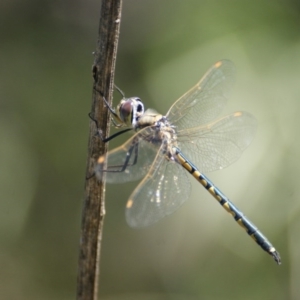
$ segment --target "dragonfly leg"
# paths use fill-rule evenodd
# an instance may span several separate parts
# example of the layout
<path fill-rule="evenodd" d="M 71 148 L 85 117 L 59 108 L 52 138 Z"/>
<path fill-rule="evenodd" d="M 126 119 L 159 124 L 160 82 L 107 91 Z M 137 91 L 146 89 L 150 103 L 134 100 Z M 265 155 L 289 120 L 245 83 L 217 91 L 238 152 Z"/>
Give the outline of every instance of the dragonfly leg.
<path fill-rule="evenodd" d="M 102 131 L 99 127 L 98 125 L 98 121 L 93 117 L 91 111 L 88 115 L 91 120 L 94 121 L 96 126 L 97 130 L 96 136 L 100 137 L 101 141 L 105 143 L 111 140 L 120 135 L 129 131 L 133 130 L 133 128 L 129 128 L 119 131 L 112 135 L 106 138 L 103 137 Z"/>
<path fill-rule="evenodd" d="M 129 149 L 126 154 L 126 157 L 124 163 L 119 165 L 113 165 L 107 166 L 107 169 L 103 169 L 105 161 L 105 156 L 101 156 L 98 160 L 95 170 L 95 172 L 97 176 L 101 181 L 102 179 L 104 171 L 105 172 L 113 172 L 118 173 L 123 172 L 125 171 L 127 167 L 132 166 L 136 164 L 138 159 L 138 143 L 133 142 L 132 146 Z M 131 159 L 133 154 L 133 161 L 131 164 L 130 161 Z"/>

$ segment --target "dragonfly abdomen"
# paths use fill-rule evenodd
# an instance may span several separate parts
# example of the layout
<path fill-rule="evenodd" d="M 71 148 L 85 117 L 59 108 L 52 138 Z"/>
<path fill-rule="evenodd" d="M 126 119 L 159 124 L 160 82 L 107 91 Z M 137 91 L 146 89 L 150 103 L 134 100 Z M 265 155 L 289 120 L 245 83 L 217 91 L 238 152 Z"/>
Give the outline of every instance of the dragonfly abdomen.
<path fill-rule="evenodd" d="M 193 177 L 205 187 L 209 192 L 220 204 L 226 211 L 232 215 L 235 220 L 248 234 L 262 249 L 272 256 L 275 261 L 279 264 L 281 263 L 280 255 L 279 254 L 274 247 L 262 233 L 258 229 L 231 201 L 203 174 L 191 163 L 185 158 L 178 148 L 175 147 L 176 158 L 177 162 L 181 164 Z"/>

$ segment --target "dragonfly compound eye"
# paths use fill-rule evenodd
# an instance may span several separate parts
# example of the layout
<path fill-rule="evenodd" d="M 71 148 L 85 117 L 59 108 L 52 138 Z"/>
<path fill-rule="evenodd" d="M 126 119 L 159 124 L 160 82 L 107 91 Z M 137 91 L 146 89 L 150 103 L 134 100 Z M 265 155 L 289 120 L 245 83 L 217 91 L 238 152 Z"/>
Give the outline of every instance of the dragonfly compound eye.
<path fill-rule="evenodd" d="M 129 99 L 132 101 L 132 110 L 131 123 L 133 127 L 135 127 L 139 119 L 144 113 L 144 106 L 140 98 L 136 97 L 133 97 Z"/>
<path fill-rule="evenodd" d="M 131 123 L 133 108 L 132 101 L 130 100 L 126 100 L 120 105 L 119 110 L 120 119 L 127 124 L 129 123 L 127 122 Z"/>
<path fill-rule="evenodd" d="M 143 114 L 144 112 L 144 106 L 141 100 L 142 99 L 136 98 L 137 103 L 136 110 L 138 113 Z"/>

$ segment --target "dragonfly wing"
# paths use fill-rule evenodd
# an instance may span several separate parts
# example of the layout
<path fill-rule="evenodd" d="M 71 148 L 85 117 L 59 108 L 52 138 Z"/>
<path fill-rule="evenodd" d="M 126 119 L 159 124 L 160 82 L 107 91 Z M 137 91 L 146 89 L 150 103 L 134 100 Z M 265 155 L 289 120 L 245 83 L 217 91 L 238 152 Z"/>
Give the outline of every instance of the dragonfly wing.
<path fill-rule="evenodd" d="M 234 82 L 235 74 L 235 68 L 233 63 L 228 60 L 221 60 L 213 65 L 209 70 L 197 84 L 174 103 L 171 107 L 167 114 L 169 121 L 179 129 L 188 128 L 198 126 L 209 122 L 218 116 L 223 109 L 229 96 L 232 87 Z"/>
<path fill-rule="evenodd" d="M 161 144 L 160 142 L 155 143 L 151 142 L 153 134 L 153 127 L 148 127 L 141 130 L 137 133 L 121 146 L 108 152 L 106 156 L 101 156 L 98 160 L 95 169 L 95 174 L 101 181 L 105 172 L 106 182 L 111 183 L 121 183 L 138 180 L 146 175 L 149 170 L 151 165 L 153 162 Z M 107 166 L 105 166 L 105 162 L 107 159 Z"/>
<path fill-rule="evenodd" d="M 165 216 L 171 214 L 176 210 L 189 198 L 190 192 L 190 183 L 185 170 L 176 162 L 167 160 L 161 150 L 146 176 L 136 188 L 128 200 L 126 207 L 126 219 L 129 226 L 132 227 L 139 228 L 148 226 L 158 221 Z"/>
<path fill-rule="evenodd" d="M 191 161 L 203 172 L 208 172 L 221 169 L 228 166 L 239 158 L 244 150 L 249 146 L 255 134 L 257 123 L 255 118 L 250 114 L 246 112 L 235 112 L 207 125 L 189 129 L 178 131 L 178 145 L 183 153 L 188 153 Z"/>

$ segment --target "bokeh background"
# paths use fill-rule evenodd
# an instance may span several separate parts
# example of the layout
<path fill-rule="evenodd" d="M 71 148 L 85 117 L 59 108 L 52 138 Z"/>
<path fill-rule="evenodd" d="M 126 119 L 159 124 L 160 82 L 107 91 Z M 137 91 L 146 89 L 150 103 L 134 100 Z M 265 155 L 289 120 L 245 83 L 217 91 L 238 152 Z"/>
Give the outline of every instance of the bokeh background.
<path fill-rule="evenodd" d="M 129 96 L 140 96 L 147 107 L 152 107 L 164 113 L 177 98 L 195 84 L 209 67 L 219 59 L 226 58 L 234 62 L 238 71 L 234 92 L 224 114 L 242 109 L 250 112 L 258 119 L 258 130 L 254 141 L 237 162 L 224 170 L 207 175 L 269 238 L 281 254 L 283 263 L 280 267 L 252 241 L 204 189 L 194 181 L 191 199 L 176 213 L 147 229 L 133 230 L 126 225 L 124 214 L 126 200 L 137 183 L 107 187 L 106 215 L 101 257 L 100 298 L 108 300 L 147 299 L 189 300 L 200 299 L 300 299 L 300 252 L 299 185 L 300 78 L 300 2 L 295 0 L 199 1 L 124 0 L 115 83 Z M 1 25 L 0 62 L 0 299 L 74 299 L 76 294 L 77 261 L 87 150 L 88 128 L 92 89 L 91 67 L 97 38 L 100 1 L 68 1 L 2 0 L 0 4 Z M 127 139 L 129 135 L 114 140 L 109 146 L 114 147 Z M 114 103 L 118 102 L 120 95 L 115 94 Z"/>

